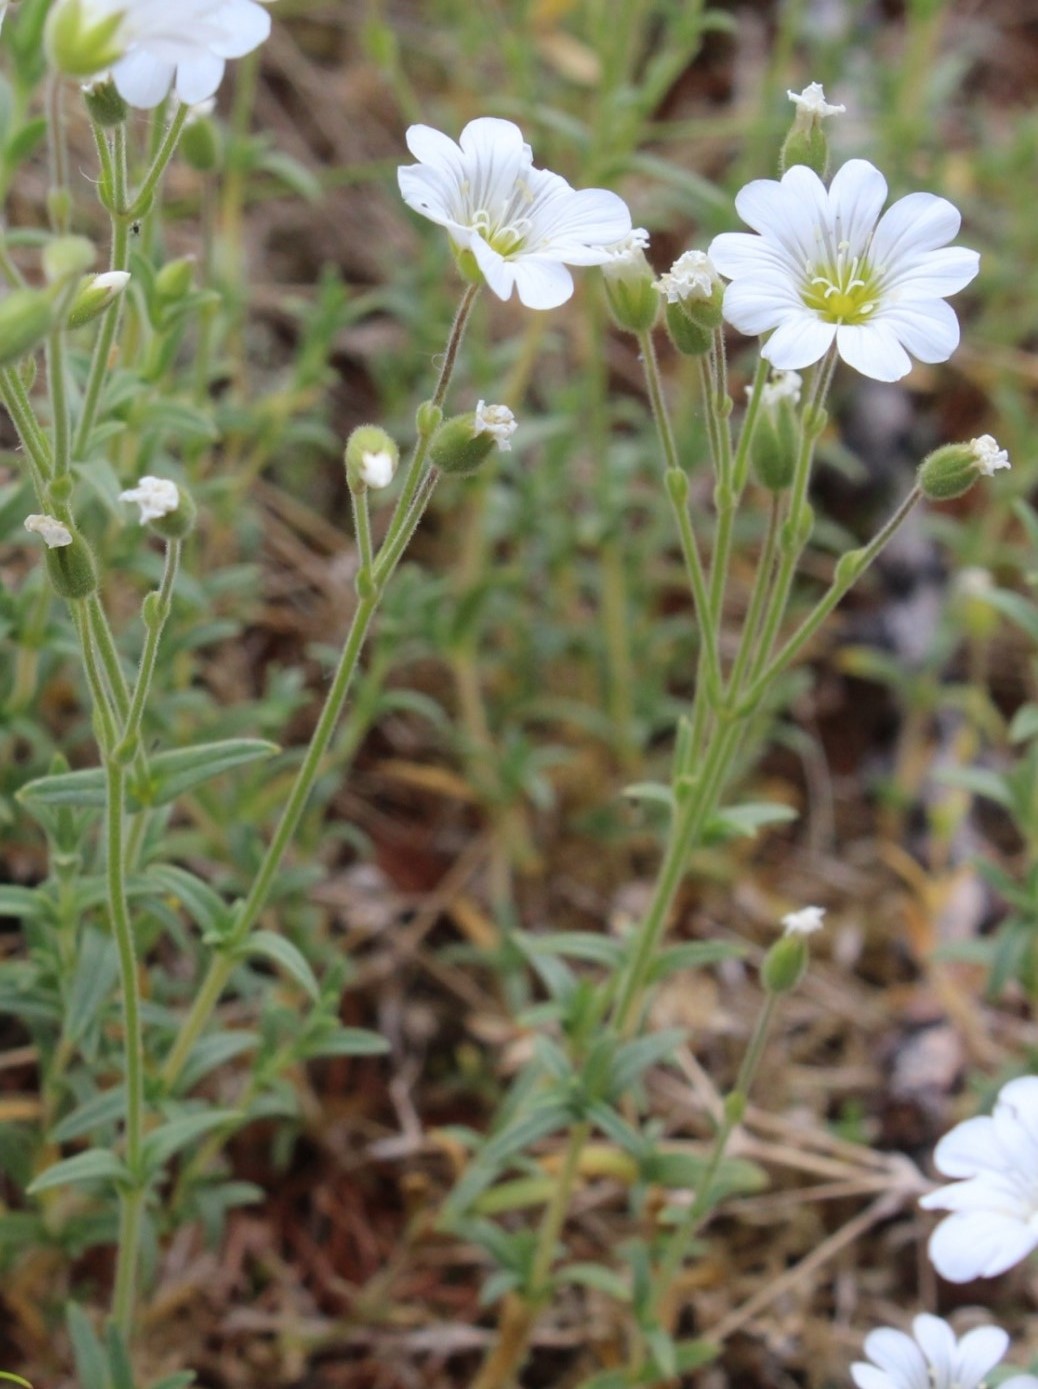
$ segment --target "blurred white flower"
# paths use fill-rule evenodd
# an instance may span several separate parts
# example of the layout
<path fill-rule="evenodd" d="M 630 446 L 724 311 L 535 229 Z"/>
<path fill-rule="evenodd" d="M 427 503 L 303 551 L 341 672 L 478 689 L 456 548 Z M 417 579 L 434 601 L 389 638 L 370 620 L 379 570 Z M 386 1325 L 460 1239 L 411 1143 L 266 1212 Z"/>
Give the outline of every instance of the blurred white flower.
<path fill-rule="evenodd" d="M 809 122 L 815 119 L 824 119 L 836 114 L 846 113 L 846 106 L 826 102 L 823 88 L 820 83 L 812 82 L 799 95 L 787 89 L 787 96 L 795 106 L 797 119 Z"/>
<path fill-rule="evenodd" d="M 880 217 L 888 186 L 881 172 L 864 159 L 844 163 L 827 190 L 819 176 L 802 164 L 790 168 L 780 181 L 758 180 L 746 185 L 735 198 L 739 214 L 757 233 L 723 233 L 713 240 L 708 252 L 721 274 L 731 281 L 724 295 L 724 315 L 739 331 L 752 335 L 772 333 L 761 352 L 778 369 L 799 369 L 820 360 L 834 343 L 841 358 L 864 375 L 883 381 L 899 380 L 912 368 L 909 353 L 928 364 L 947 360 L 959 342 L 959 324 L 945 297 L 962 289 L 978 272 L 977 252 L 944 245 L 959 232 L 960 214 L 949 201 L 921 191 L 898 200 Z"/>
<path fill-rule="evenodd" d="M 815 906 L 808 906 L 787 914 L 781 918 L 781 923 L 784 928 L 784 936 L 812 934 L 822 928 L 825 909 Z"/>
<path fill-rule="evenodd" d="M 1007 451 L 999 447 L 998 442 L 990 435 L 986 434 L 970 440 L 970 444 L 973 450 L 979 473 L 991 477 L 997 470 L 1011 467 Z"/>
<path fill-rule="evenodd" d="M 788 401 L 795 407 L 800 401 L 803 383 L 800 375 L 794 371 L 774 371 L 761 390 L 761 402 L 765 408 L 776 409 L 782 401 Z M 752 386 L 746 386 L 747 396 L 752 394 Z"/>
<path fill-rule="evenodd" d="M 533 167 L 531 150 L 518 127 L 507 120 L 485 117 L 467 123 L 457 144 L 443 133 L 424 125 L 412 125 L 407 132 L 407 146 L 420 163 L 398 169 L 399 188 L 406 204 L 447 230 L 459 251 L 471 253 L 479 272 L 496 295 L 506 301 L 515 289 L 523 305 L 533 309 L 551 309 L 569 300 L 574 288 L 568 266 L 600 265 L 610 260 L 610 249 L 631 233 L 631 218 L 626 204 L 614 193 L 603 189 L 574 190 L 560 175 Z"/>
<path fill-rule="evenodd" d="M 24 526 L 27 530 L 40 535 L 48 548 L 60 548 L 73 544 L 73 535 L 66 525 L 57 519 L 47 514 L 32 514 L 25 518 Z"/>
<path fill-rule="evenodd" d="M 133 107 L 152 108 L 165 98 L 173 86 L 181 103 L 197 105 L 214 95 L 222 79 L 227 59 L 242 57 L 260 45 L 270 33 L 270 16 L 258 0 L 119 0 L 78 0 L 92 23 L 120 12 L 123 16 L 117 39 L 124 55 L 112 64 L 111 76 L 122 98 Z"/>
<path fill-rule="evenodd" d="M 517 427 L 517 422 L 512 411 L 507 406 L 496 404 L 487 405 L 480 399 L 474 413 L 474 428 L 476 435 L 486 432 L 491 436 L 501 451 L 511 451 L 511 438 Z"/>
<path fill-rule="evenodd" d="M 136 488 L 125 490 L 119 494 L 119 500 L 135 503 L 140 507 L 140 523 L 145 524 L 177 510 L 180 504 L 180 496 L 176 484 L 169 480 L 148 475 L 141 477 Z"/>
<path fill-rule="evenodd" d="M 978 1116 L 957 1125 L 937 1145 L 933 1161 L 943 1175 L 959 1179 L 928 1194 L 919 1201 L 924 1208 L 952 1211 L 935 1229 L 928 1244 L 931 1262 L 943 1277 L 958 1284 L 1003 1273 L 1038 1247 L 1038 1075 L 1013 1080 L 1002 1088 L 991 1116 Z"/>
<path fill-rule="evenodd" d="M 984 1389 L 987 1374 L 1001 1361 L 1009 1342 L 1007 1333 L 996 1326 L 975 1327 L 958 1341 L 948 1322 L 925 1313 L 915 1318 L 912 1324 L 912 1336 L 892 1328 L 881 1328 L 870 1333 L 864 1343 L 865 1353 L 872 1363 L 857 1362 L 851 1366 L 851 1375 L 858 1389 Z M 1000 1389 L 1038 1389 L 1038 1380 L 1029 1375 L 1017 1375 L 1001 1382 Z"/>

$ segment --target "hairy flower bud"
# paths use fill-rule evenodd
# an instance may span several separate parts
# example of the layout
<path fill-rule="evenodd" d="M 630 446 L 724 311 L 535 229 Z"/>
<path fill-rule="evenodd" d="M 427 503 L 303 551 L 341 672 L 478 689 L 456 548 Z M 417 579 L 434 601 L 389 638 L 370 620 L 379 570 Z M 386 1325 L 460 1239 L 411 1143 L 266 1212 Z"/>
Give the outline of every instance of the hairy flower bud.
<path fill-rule="evenodd" d="M 123 124 L 128 114 L 128 106 L 108 74 L 106 74 L 96 80 L 85 85 L 82 90 L 87 107 L 93 120 L 102 128 L 113 128 Z"/>
<path fill-rule="evenodd" d="M 84 0 L 58 0 L 47 16 L 44 32 L 44 47 L 51 66 L 61 73 L 74 78 L 88 78 L 110 67 L 123 56 L 125 45 L 122 34 L 124 14 L 122 8 L 98 16 Z"/>
<path fill-rule="evenodd" d="M 992 476 L 998 469 L 1010 467 L 1007 451 L 1000 448 L 993 437 L 985 434 L 965 443 L 946 445 L 932 452 L 918 468 L 917 483 L 926 498 L 937 502 L 955 499 L 970 490 L 980 475 Z"/>
<path fill-rule="evenodd" d="M 644 253 L 649 238 L 646 230 L 638 228 L 632 231 L 627 238 L 612 248 L 612 258 L 602 264 L 602 271 L 607 301 L 614 320 L 619 328 L 639 335 L 652 329 L 659 312 L 659 301 L 655 287 L 653 271 Z"/>
<path fill-rule="evenodd" d="M 131 277 L 127 271 L 109 271 L 96 275 L 83 277 L 77 291 L 67 318 L 67 327 L 78 328 L 93 320 L 107 309 L 112 302 L 122 294 Z"/>
<path fill-rule="evenodd" d="M 354 429 L 349 436 L 344 455 L 348 486 L 353 493 L 371 489 L 377 490 L 388 486 L 395 474 L 399 459 L 399 450 L 397 444 L 385 430 L 376 425 L 362 425 Z"/>
<path fill-rule="evenodd" d="M 95 591 L 98 583 L 96 566 L 91 548 L 72 526 L 49 514 L 35 514 L 26 518 L 25 529 L 41 536 L 46 546 L 45 557 L 50 580 L 59 596 L 72 600 L 83 599 Z"/>
<path fill-rule="evenodd" d="M 660 276 L 656 284 L 657 291 L 665 298 L 665 319 L 668 332 L 676 349 L 684 355 L 699 356 L 709 351 L 715 330 L 721 325 L 724 293 L 723 284 L 708 256 L 700 250 L 690 250 L 681 255 L 669 271 Z"/>
<path fill-rule="evenodd" d="M 13 289 L 0 300 L 0 366 L 9 365 L 40 345 L 53 326 L 53 311 L 49 294 L 29 289 Z"/>
<path fill-rule="evenodd" d="M 430 458 L 433 464 L 443 472 L 458 475 L 474 473 L 490 454 L 495 444 L 504 451 L 509 450 L 511 437 L 517 426 L 512 412 L 503 405 L 487 405 L 480 400 L 475 411 L 452 417 L 444 422 L 437 430 L 430 444 Z"/>
<path fill-rule="evenodd" d="M 806 165 L 822 178 L 826 177 L 829 161 L 829 147 L 822 121 L 835 114 L 843 114 L 846 109 L 844 105 L 833 105 L 826 102 L 821 84 L 811 82 L 800 95 L 788 90 L 787 95 L 796 107 L 794 122 L 787 135 L 781 150 L 779 165 L 780 175 L 794 165 Z"/>
<path fill-rule="evenodd" d="M 798 372 L 777 372 L 761 389 L 761 410 L 752 439 L 751 456 L 756 478 L 769 491 L 779 492 L 789 487 L 793 479 L 799 445 L 797 412 L 802 382 Z"/>

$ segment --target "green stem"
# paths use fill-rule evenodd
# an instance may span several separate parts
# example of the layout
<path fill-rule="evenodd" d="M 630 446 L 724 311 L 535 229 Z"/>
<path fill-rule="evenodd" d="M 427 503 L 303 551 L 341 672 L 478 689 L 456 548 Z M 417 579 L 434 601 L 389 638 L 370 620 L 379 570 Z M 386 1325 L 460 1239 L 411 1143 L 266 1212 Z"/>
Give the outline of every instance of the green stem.
<path fill-rule="evenodd" d="M 697 1183 L 695 1195 L 670 1237 L 653 1285 L 652 1305 L 658 1316 L 676 1277 L 685 1260 L 689 1248 L 711 1206 L 711 1193 L 715 1177 L 722 1161 L 732 1132 L 744 1111 L 752 1081 L 760 1061 L 778 998 L 776 994 L 768 993 L 741 1065 L 734 1089 L 726 1099 L 723 1116 L 717 1131 L 705 1168 Z"/>
<path fill-rule="evenodd" d="M 17 370 L 9 367 L 0 369 L 0 392 L 4 405 L 14 424 L 29 463 L 35 490 L 42 507 L 52 464 L 50 447 L 39 425 L 23 382 Z"/>
<path fill-rule="evenodd" d="M 359 565 L 358 578 L 368 582 L 372 582 L 374 562 L 368 491 L 364 484 L 360 484 L 352 494 L 355 523 L 355 531 L 358 545 Z"/>
<path fill-rule="evenodd" d="M 180 561 L 181 545 L 180 540 L 170 540 L 167 545 L 163 575 L 159 589 L 145 600 L 145 622 L 146 632 L 139 668 L 122 734 L 125 743 L 137 739 L 146 703 L 153 679 L 161 636 L 171 608 L 172 596 Z"/>
<path fill-rule="evenodd" d="M 264 857 L 221 952 L 213 958 L 163 1069 L 162 1078 L 167 1088 L 173 1086 L 236 967 L 238 954 L 264 907 L 286 851 L 296 831 L 347 698 L 369 628 L 384 589 L 421 518 L 439 476 L 434 469 L 421 474 L 431 436 L 421 433 L 416 441 L 405 484 L 368 584 L 363 586 L 336 670 L 310 743 Z M 451 329 L 432 404 L 442 406 L 457 359 L 458 351 L 479 286 L 467 287 Z"/>
<path fill-rule="evenodd" d="M 883 549 L 923 495 L 916 486 L 905 498 L 891 517 L 866 547 L 845 555 L 837 567 L 837 573 L 830 587 L 797 629 L 755 679 L 738 707 L 749 712 L 755 707 L 771 682 L 792 663 L 806 644 L 853 585 Z"/>
<path fill-rule="evenodd" d="M 190 113 L 190 106 L 181 103 L 167 128 L 153 160 L 132 201 L 122 216 L 131 221 L 142 218 L 149 212 L 159 183 L 175 151 Z"/>
<path fill-rule="evenodd" d="M 751 595 L 735 660 L 729 677 L 728 692 L 729 703 L 737 699 L 745 676 L 748 663 L 759 646 L 758 637 L 766 599 L 771 590 L 780 533 L 781 496 L 771 492 L 765 540 L 759 557 Z"/>
<path fill-rule="evenodd" d="M 59 327 L 52 332 L 48 339 L 46 356 L 53 431 L 53 478 L 57 479 L 69 474 L 71 459 L 71 438 L 67 367 L 65 347 L 65 330 Z"/>

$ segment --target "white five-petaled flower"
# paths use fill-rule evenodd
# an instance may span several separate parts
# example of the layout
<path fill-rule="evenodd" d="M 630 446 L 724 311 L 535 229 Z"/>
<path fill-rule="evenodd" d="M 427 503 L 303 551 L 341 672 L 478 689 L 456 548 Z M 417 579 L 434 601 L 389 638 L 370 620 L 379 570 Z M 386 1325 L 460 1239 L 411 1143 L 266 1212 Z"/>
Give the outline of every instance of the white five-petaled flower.
<path fill-rule="evenodd" d="M 933 1159 L 939 1172 L 957 1180 L 924 1196 L 919 1203 L 925 1208 L 951 1211 L 931 1235 L 928 1254 L 937 1271 L 951 1282 L 962 1283 L 1003 1273 L 1038 1247 L 1038 1075 L 1013 1080 L 1003 1087 L 991 1115 L 971 1118 L 953 1128 L 937 1145 Z"/>
<path fill-rule="evenodd" d="M 845 105 L 831 104 L 826 101 L 823 87 L 820 83 L 812 82 L 799 95 L 787 89 L 787 96 L 796 108 L 796 115 L 798 120 L 824 119 L 836 114 L 843 114 L 847 111 Z"/>
<path fill-rule="evenodd" d="M 858 1389 L 984 1389 L 987 1374 L 1000 1363 L 1010 1339 L 1003 1329 L 993 1326 L 976 1327 L 957 1340 L 947 1321 L 924 1313 L 912 1322 L 912 1335 L 892 1328 L 881 1328 L 869 1333 L 864 1344 L 864 1351 L 872 1363 L 857 1362 L 851 1366 L 851 1375 Z M 1022 1373 L 1002 1382 L 1000 1389 L 1038 1389 L 1038 1379 Z"/>
<path fill-rule="evenodd" d="M 978 472 L 986 476 L 993 476 L 996 471 L 1003 468 L 1011 468 L 1008 453 L 1005 449 L 1000 448 L 996 440 L 988 433 L 971 440 L 970 444 L 976 460 Z"/>
<path fill-rule="evenodd" d="M 48 548 L 60 548 L 73 544 L 73 535 L 67 526 L 56 518 L 46 514 L 31 514 L 25 520 L 24 525 L 27 530 L 40 535 Z"/>
<path fill-rule="evenodd" d="M 506 406 L 498 404 L 487 405 L 480 399 L 474 413 L 474 429 L 476 434 L 488 433 L 501 451 L 511 451 L 511 438 L 517 427 L 517 422 L 512 411 Z"/>
<path fill-rule="evenodd" d="M 169 480 L 148 475 L 141 477 L 136 487 L 119 493 L 119 500 L 136 503 L 140 509 L 140 523 L 144 524 L 162 517 L 178 509 L 180 502 L 179 492 L 176 484 Z"/>
<path fill-rule="evenodd" d="M 111 77 L 124 100 L 131 106 L 148 109 L 162 101 L 173 86 L 180 101 L 192 106 L 214 95 L 223 77 L 226 60 L 241 57 L 258 47 L 270 34 L 270 15 L 256 0 L 158 0 L 80 0 L 93 23 L 121 12 L 122 18 L 117 38 L 123 54 L 111 67 Z"/>
<path fill-rule="evenodd" d="M 822 928 L 826 909 L 815 906 L 808 906 L 786 914 L 781 920 L 785 936 L 811 934 Z"/>
<path fill-rule="evenodd" d="M 615 193 L 600 189 L 574 190 L 560 175 L 533 167 L 533 156 L 518 127 L 508 120 L 485 117 L 467 123 L 457 143 L 431 127 L 415 124 L 407 130 L 407 147 L 420 163 L 398 169 L 399 188 L 406 204 L 447 230 L 459 252 L 470 252 L 480 273 L 497 296 L 506 301 L 515 289 L 526 308 L 551 309 L 570 299 L 574 284 L 567 266 L 599 265 L 609 261 L 611 248 L 631 233 L 631 218 L 626 204 Z"/>
<path fill-rule="evenodd" d="M 674 263 L 670 270 L 662 274 L 656 282 L 657 290 L 671 303 L 680 303 L 691 300 L 709 300 L 720 283 L 716 268 L 707 253 L 700 250 L 690 250 L 683 253 Z"/>
<path fill-rule="evenodd" d="M 752 335 L 772 333 L 761 352 L 778 369 L 799 369 L 820 360 L 833 345 L 847 364 L 876 380 L 897 381 L 911 369 L 909 353 L 927 364 L 946 361 L 959 342 L 959 324 L 945 297 L 962 289 L 978 272 L 977 252 L 945 245 L 959 231 L 960 215 L 949 201 L 924 192 L 907 195 L 879 216 L 888 191 L 885 178 L 871 163 L 859 159 L 843 164 L 827 190 L 819 176 L 802 164 L 789 169 L 780 181 L 758 180 L 746 185 L 736 197 L 737 212 L 757 233 L 721 233 L 708 250 L 720 273 L 730 280 L 724 296 L 724 316 L 740 331 Z"/>

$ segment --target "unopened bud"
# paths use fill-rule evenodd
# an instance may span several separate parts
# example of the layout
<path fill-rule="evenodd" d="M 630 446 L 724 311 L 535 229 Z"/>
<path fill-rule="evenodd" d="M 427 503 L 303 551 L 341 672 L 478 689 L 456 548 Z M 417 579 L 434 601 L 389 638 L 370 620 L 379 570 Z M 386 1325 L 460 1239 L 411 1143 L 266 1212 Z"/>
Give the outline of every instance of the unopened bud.
<path fill-rule="evenodd" d="M 458 475 L 466 475 L 476 471 L 489 455 L 495 445 L 506 452 L 511 448 L 510 440 L 517 426 L 512 412 L 503 405 L 487 405 L 480 400 L 475 411 L 453 417 L 444 422 L 435 433 L 430 445 L 430 458 L 433 464 L 443 472 Z"/>
<path fill-rule="evenodd" d="M 802 382 L 798 372 L 777 372 L 761 389 L 761 408 L 751 445 L 751 457 L 756 477 L 761 484 L 770 491 L 779 492 L 789 487 L 793 479 L 799 446 L 799 427 L 797 414 Z"/>
<path fill-rule="evenodd" d="M 636 335 L 651 330 L 658 316 L 659 300 L 655 287 L 653 271 L 644 253 L 649 235 L 642 229 L 634 229 L 625 240 L 610 249 L 612 257 L 601 266 L 608 305 L 617 326 Z"/>
<path fill-rule="evenodd" d="M 822 928 L 825 913 L 823 908 L 809 906 L 787 914 L 782 918 L 783 936 L 767 952 L 761 965 L 761 980 L 766 990 L 774 995 L 788 992 L 797 986 L 806 970 L 810 958 L 806 937 Z"/>
<path fill-rule="evenodd" d="M 924 496 L 929 500 L 942 501 L 955 499 L 970 490 L 980 475 L 992 476 L 998 469 L 1011 467 L 1007 452 L 999 447 L 996 440 L 990 435 L 983 435 L 966 443 L 946 445 L 932 452 L 918 468 L 917 483 Z"/>
<path fill-rule="evenodd" d="M 344 455 L 347 479 L 351 492 L 355 493 L 368 489 L 378 490 L 389 485 L 395 474 L 399 459 L 399 450 L 397 444 L 385 430 L 376 425 L 363 425 L 354 429 L 349 436 Z"/>
<path fill-rule="evenodd" d="M 165 305 L 178 302 L 187 296 L 192 289 L 195 273 L 195 257 L 187 256 L 168 261 L 155 275 L 155 291 L 160 302 Z"/>
<path fill-rule="evenodd" d="M 92 276 L 85 276 L 81 281 L 67 319 L 67 325 L 71 328 L 81 327 L 103 313 L 125 289 L 130 279 L 129 273 L 124 271 L 110 271 Z"/>
<path fill-rule="evenodd" d="M 93 243 L 85 237 L 71 235 L 54 238 L 45 245 L 42 255 L 42 263 L 45 277 L 49 285 L 59 285 L 90 270 L 96 259 L 96 249 Z"/>
<path fill-rule="evenodd" d="M 794 122 L 782 146 L 779 163 L 781 175 L 795 165 L 807 165 L 821 178 L 825 179 L 829 162 L 829 147 L 822 121 L 835 114 L 842 114 L 847 109 L 842 105 L 834 105 L 826 102 L 821 84 L 811 82 L 800 95 L 790 91 L 786 94 L 796 107 Z"/>
<path fill-rule="evenodd" d="M 218 128 L 210 118 L 210 108 L 204 103 L 198 107 L 194 108 L 186 123 L 180 139 L 178 154 L 191 168 L 200 173 L 210 173 L 217 169 L 221 160 L 221 148 Z"/>
<path fill-rule="evenodd" d="M 691 250 L 680 256 L 669 271 L 660 276 L 655 286 L 665 300 L 665 319 L 668 332 L 676 348 L 684 355 L 699 356 L 710 350 L 715 330 L 721 325 L 724 285 L 708 256 L 703 251 Z"/>
<path fill-rule="evenodd" d="M 47 293 L 29 289 L 14 289 L 0 299 L 0 366 L 9 365 L 40 345 L 51 329 L 53 322 L 53 310 Z"/>
<path fill-rule="evenodd" d="M 96 590 L 98 583 L 96 566 L 91 549 L 79 533 L 72 527 L 51 515 L 30 515 L 25 522 L 26 529 L 40 535 L 46 546 L 45 556 L 49 577 L 56 592 L 63 598 L 77 600 L 85 598 Z"/>
<path fill-rule="evenodd" d="M 118 495 L 120 500 L 137 504 L 140 511 L 139 520 L 142 525 L 147 524 L 167 540 L 179 540 L 188 534 L 193 527 L 196 517 L 196 509 L 193 500 L 187 491 L 170 480 L 151 476 L 142 476 L 135 488 L 125 490 Z"/>

